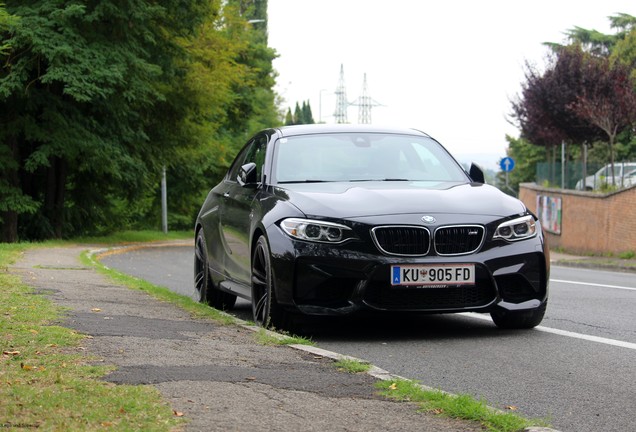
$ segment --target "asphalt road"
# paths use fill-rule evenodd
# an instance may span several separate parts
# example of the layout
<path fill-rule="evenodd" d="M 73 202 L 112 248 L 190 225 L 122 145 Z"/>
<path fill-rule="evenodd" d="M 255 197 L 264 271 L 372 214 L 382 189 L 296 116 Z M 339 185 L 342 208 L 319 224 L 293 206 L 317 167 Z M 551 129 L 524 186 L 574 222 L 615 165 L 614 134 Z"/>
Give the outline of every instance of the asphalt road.
<path fill-rule="evenodd" d="M 552 266 L 550 303 L 545 319 L 539 328 L 528 331 L 504 331 L 497 329 L 487 315 L 472 314 L 363 319 L 321 323 L 320 330 L 311 336 L 319 347 L 364 359 L 390 372 L 454 393 L 469 394 L 486 400 L 489 405 L 504 409 L 514 409 L 524 416 L 548 419 L 554 427 L 562 431 L 621 431 L 636 430 L 635 407 L 636 403 L 636 281 L 633 274 Z M 105 256 L 101 262 L 121 271 L 169 288 L 184 295 L 192 295 L 193 247 L 170 247 L 135 250 L 124 254 Z M 235 314 L 244 319 L 251 319 L 248 302 L 239 302 Z"/>

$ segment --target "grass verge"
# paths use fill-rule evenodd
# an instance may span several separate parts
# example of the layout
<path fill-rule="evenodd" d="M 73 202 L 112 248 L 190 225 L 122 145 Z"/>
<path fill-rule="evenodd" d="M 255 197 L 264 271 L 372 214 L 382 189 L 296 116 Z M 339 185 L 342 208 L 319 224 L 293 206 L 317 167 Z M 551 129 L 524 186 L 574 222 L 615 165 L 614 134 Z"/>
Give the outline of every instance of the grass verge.
<path fill-rule="evenodd" d="M 63 320 L 63 310 L 22 283 L 20 278 L 7 272 L 7 267 L 16 260 L 27 245 L 13 245 L 1 244 L 0 249 L 0 331 L 1 338 L 0 377 L 0 423 L 3 427 L 51 430 L 100 430 L 105 429 L 170 431 L 183 422 L 162 399 L 158 391 L 150 386 L 115 385 L 99 380 L 110 368 L 91 364 L 97 360 L 82 353 L 81 344 L 85 337 L 69 329 L 56 325 Z"/>
<path fill-rule="evenodd" d="M 269 331 L 264 328 L 260 328 L 255 333 L 255 338 L 258 343 L 264 345 L 309 345 L 314 347 L 315 343 L 309 339 L 301 336 L 289 335 L 282 333 L 277 333 L 274 331 Z"/>
<path fill-rule="evenodd" d="M 503 432 L 515 432 L 520 431 L 531 426 L 548 427 L 547 422 L 540 420 L 529 420 L 513 413 L 496 410 L 488 406 L 485 401 L 475 399 L 469 395 L 453 395 L 437 390 L 427 390 L 414 381 L 404 380 L 381 381 L 376 384 L 383 396 L 394 400 L 414 402 L 420 406 L 421 410 L 448 417 L 478 422 L 490 431 Z"/>
<path fill-rule="evenodd" d="M 359 373 L 367 372 L 371 368 L 371 364 L 358 360 L 344 358 L 334 362 L 334 366 L 339 370 L 345 372 L 354 374 Z"/>

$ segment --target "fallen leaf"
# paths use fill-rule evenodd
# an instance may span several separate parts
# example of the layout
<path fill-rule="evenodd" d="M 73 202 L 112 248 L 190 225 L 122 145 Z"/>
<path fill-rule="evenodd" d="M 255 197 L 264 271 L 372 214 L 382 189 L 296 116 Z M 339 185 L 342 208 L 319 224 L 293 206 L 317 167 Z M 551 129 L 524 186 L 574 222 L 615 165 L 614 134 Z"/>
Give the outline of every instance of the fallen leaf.
<path fill-rule="evenodd" d="M 252 381 L 256 380 L 256 377 L 246 377 L 245 380 Z"/>
<path fill-rule="evenodd" d="M 21 370 L 22 369 L 28 371 L 32 370 L 34 368 L 28 365 L 23 364 L 25 363 L 20 363 Z"/>
<path fill-rule="evenodd" d="M 510 405 L 506 405 L 508 406 L 505 406 L 505 409 L 513 411 L 517 410 L 519 408 L 516 406 Z"/>
<path fill-rule="evenodd" d="M 391 390 L 396 390 L 397 388 L 397 383 L 392 383 L 388 388 Z"/>
<path fill-rule="evenodd" d="M 3 351 L 3 354 L 6 355 L 10 355 L 15 356 L 20 354 L 20 351 L 16 351 L 18 350 L 14 351 Z"/>
<path fill-rule="evenodd" d="M 91 311 L 94 312 L 99 312 L 102 310 L 99 308 L 92 308 Z"/>
<path fill-rule="evenodd" d="M 439 415 L 445 412 L 444 411 L 444 410 L 440 408 L 435 408 L 437 409 L 433 409 L 431 412 L 435 414 Z"/>
<path fill-rule="evenodd" d="M 105 421 L 107 422 L 102 422 L 101 425 L 105 427 L 109 427 L 113 425 L 113 423 L 109 421 Z"/>
<path fill-rule="evenodd" d="M 35 335 L 39 333 L 37 330 L 32 329 L 30 330 L 29 331 L 29 332 Z"/>
<path fill-rule="evenodd" d="M 174 416 L 179 417 L 183 417 L 184 415 L 184 413 L 174 410 L 173 411 Z"/>

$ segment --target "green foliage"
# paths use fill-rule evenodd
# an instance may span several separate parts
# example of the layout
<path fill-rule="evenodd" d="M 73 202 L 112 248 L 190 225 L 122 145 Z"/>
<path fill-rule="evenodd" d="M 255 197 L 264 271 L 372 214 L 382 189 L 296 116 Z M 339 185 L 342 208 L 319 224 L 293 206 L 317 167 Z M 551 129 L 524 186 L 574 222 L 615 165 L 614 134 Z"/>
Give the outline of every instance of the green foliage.
<path fill-rule="evenodd" d="M 578 159 L 583 164 L 583 152 L 579 150 L 584 143 L 588 147 L 586 163 L 603 165 L 610 162 L 636 159 L 633 128 L 636 118 L 636 18 L 626 14 L 618 14 L 609 18 L 615 33 L 608 35 L 578 27 L 567 31 L 570 45 L 550 44 L 554 52 L 544 72 L 528 66 L 521 98 L 513 103 L 513 115 L 521 129 L 521 136 L 535 144 L 555 149 L 563 142 L 568 144 L 568 158 L 563 163 Z M 556 159 L 553 153 L 551 164 L 555 165 Z"/>
<path fill-rule="evenodd" d="M 519 184 L 526 182 L 535 182 L 536 176 L 536 163 L 546 160 L 546 148 L 535 145 L 522 138 L 514 138 L 507 135 L 506 139 L 508 143 L 507 155 L 515 160 L 515 169 L 508 173 L 508 185 L 512 190 L 501 189 L 508 193 L 513 191 L 516 195 L 519 190 Z M 497 176 L 498 185 L 505 185 L 505 173 L 499 172 Z"/>
<path fill-rule="evenodd" d="M 9 14 L 6 10 L 3 3 L 0 3 L 0 34 L 6 31 L 13 25 L 17 22 L 17 17 Z M 4 54 L 9 50 L 10 46 L 8 43 L 0 43 L 0 55 Z"/>
<path fill-rule="evenodd" d="M 296 103 L 293 116 L 290 108 L 289 107 L 285 117 L 284 125 L 289 125 L 313 124 L 315 123 L 309 101 L 303 101 L 302 106 Z"/>
<path fill-rule="evenodd" d="M 0 226 L 3 240 L 32 239 L 103 233 L 122 228 L 158 226 L 160 211 L 159 183 L 163 166 L 168 170 L 169 222 L 179 227 L 190 227 L 206 191 L 218 180 L 240 146 L 254 130 L 278 124 L 274 91 L 273 50 L 267 46 L 266 27 L 248 23 L 257 13 L 266 19 L 267 1 L 167 0 L 160 3 L 150 0 L 122 3 L 115 0 L 100 0 L 86 4 L 53 0 L 7 1 L 6 10 L 0 7 L 0 177 Z"/>

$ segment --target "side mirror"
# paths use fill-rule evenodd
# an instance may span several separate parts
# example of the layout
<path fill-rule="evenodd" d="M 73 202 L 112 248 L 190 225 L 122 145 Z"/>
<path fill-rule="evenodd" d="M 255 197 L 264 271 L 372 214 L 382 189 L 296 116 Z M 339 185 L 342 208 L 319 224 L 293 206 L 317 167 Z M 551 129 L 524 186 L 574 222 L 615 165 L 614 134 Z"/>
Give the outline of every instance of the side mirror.
<path fill-rule="evenodd" d="M 244 187 L 251 185 L 255 185 L 257 182 L 257 165 L 252 162 L 241 166 L 238 173 L 237 180 L 240 185 Z"/>
<path fill-rule="evenodd" d="M 479 183 L 484 184 L 485 182 L 485 177 L 483 171 L 479 166 L 474 163 L 472 163 L 469 171 L 469 175 L 473 182 L 475 183 Z"/>

